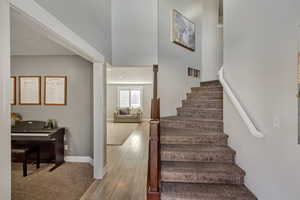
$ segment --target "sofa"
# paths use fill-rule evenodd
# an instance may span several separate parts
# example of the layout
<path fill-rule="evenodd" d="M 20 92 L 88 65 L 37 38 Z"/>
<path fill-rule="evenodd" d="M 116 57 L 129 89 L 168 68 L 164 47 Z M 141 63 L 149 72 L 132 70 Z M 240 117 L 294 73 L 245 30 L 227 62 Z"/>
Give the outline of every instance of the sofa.
<path fill-rule="evenodd" d="M 141 123 L 142 121 L 142 112 L 141 108 L 132 108 L 127 107 L 123 108 L 117 108 L 115 112 L 114 113 L 114 123 Z"/>

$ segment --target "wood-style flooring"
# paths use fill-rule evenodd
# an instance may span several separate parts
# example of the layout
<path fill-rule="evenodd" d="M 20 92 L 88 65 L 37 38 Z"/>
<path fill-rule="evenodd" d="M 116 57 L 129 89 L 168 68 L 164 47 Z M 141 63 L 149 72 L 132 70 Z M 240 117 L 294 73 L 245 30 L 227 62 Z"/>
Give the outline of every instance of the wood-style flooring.
<path fill-rule="evenodd" d="M 144 123 L 136 128 L 122 146 L 107 146 L 107 157 L 108 161 L 107 166 L 107 173 L 103 180 L 99 180 L 95 181 L 89 189 L 80 200 L 146 200 L 146 194 L 147 171 L 148 163 L 148 149 L 149 127 L 148 123 Z"/>

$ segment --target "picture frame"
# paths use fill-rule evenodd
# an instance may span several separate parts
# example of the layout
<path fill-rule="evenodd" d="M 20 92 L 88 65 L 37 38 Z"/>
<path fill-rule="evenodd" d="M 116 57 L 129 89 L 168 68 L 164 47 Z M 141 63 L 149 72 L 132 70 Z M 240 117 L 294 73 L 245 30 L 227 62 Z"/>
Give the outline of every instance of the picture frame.
<path fill-rule="evenodd" d="M 196 27 L 195 23 L 194 23 L 174 8 L 172 12 L 171 32 L 171 38 L 172 42 L 185 48 L 191 51 L 195 51 L 196 49 Z"/>
<path fill-rule="evenodd" d="M 11 76 L 10 80 L 11 80 L 10 82 L 11 86 L 10 84 L 11 89 L 11 93 L 10 96 L 11 94 L 10 100 L 10 104 L 12 105 L 16 105 L 17 103 L 17 96 L 16 98 L 17 93 L 16 88 L 17 90 L 17 84 L 16 86 L 17 82 L 17 77 L 15 76 Z"/>
<path fill-rule="evenodd" d="M 62 106 L 67 105 L 67 76 L 45 76 L 44 81 L 44 105 L 51 106 Z"/>
<path fill-rule="evenodd" d="M 41 76 L 19 76 L 19 104 L 22 105 L 41 105 Z"/>

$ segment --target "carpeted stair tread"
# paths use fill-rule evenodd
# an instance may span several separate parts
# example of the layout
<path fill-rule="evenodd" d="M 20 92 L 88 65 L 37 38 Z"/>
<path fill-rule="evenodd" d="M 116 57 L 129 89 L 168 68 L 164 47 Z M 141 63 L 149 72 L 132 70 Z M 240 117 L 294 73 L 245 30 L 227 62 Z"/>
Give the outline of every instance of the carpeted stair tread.
<path fill-rule="evenodd" d="M 209 136 L 213 135 L 220 136 L 226 136 L 227 138 L 227 135 L 222 133 L 216 132 L 203 132 L 195 130 L 186 129 L 170 128 L 166 128 L 162 127 L 161 130 L 161 135 L 165 135 L 180 136 L 187 136 L 185 135 L 196 136 L 202 135 Z"/>
<path fill-rule="evenodd" d="M 208 119 L 203 118 L 180 116 L 170 116 L 172 117 L 167 117 L 161 118 L 160 122 L 161 127 L 168 128 L 172 128 L 187 129 L 196 130 L 204 132 L 223 132 L 223 120 L 219 119 L 212 119 L 208 118 Z"/>
<path fill-rule="evenodd" d="M 163 161 L 161 164 L 161 178 L 163 182 L 176 182 L 199 183 L 209 183 L 232 184 L 239 184 L 239 185 L 243 184 L 245 173 L 241 168 L 234 164 L 224 163 L 210 163 L 188 162 L 167 162 Z"/>
<path fill-rule="evenodd" d="M 230 148 L 230 147 L 223 146 L 207 145 L 169 145 L 163 144 L 165 145 L 161 145 L 161 160 L 164 161 L 170 161 L 193 162 L 212 162 L 233 163 L 234 161 L 235 151 Z"/>
<path fill-rule="evenodd" d="M 188 144 L 214 145 L 218 145 L 223 146 L 227 145 L 227 141 L 228 137 L 226 134 L 215 132 L 201 132 L 193 130 L 184 129 L 168 128 L 161 128 L 161 135 L 160 140 L 161 138 L 161 144 Z"/>
<path fill-rule="evenodd" d="M 208 109 L 198 108 L 194 109 L 182 107 L 177 109 L 177 115 L 179 116 L 186 117 L 190 117 L 202 119 L 223 120 L 223 110 L 221 109 Z"/>
<path fill-rule="evenodd" d="M 177 110 L 181 110 L 192 111 L 196 110 L 199 111 L 208 111 L 206 112 L 210 111 L 215 112 L 219 111 L 221 112 L 224 110 L 221 108 L 208 108 L 194 107 L 195 108 L 191 107 L 180 107 L 178 108 L 177 109 Z"/>
<path fill-rule="evenodd" d="M 163 183 L 162 186 L 161 200 L 258 200 L 244 185 L 232 185 L 226 184 L 228 185 L 220 184 L 200 184 L 178 183 Z"/>
<path fill-rule="evenodd" d="M 162 117 L 161 120 L 161 121 L 166 120 L 182 121 L 194 121 L 209 122 L 217 122 L 222 123 L 223 121 L 223 120 L 207 119 L 198 118 L 192 117 L 174 116 L 170 116 L 166 117 Z"/>
<path fill-rule="evenodd" d="M 206 152 L 219 152 L 221 151 L 230 153 L 234 153 L 234 150 L 229 147 L 225 146 L 204 145 L 173 145 L 163 144 L 165 145 L 161 145 L 161 151 L 167 151 L 184 152 L 199 152 L 197 153 Z"/>

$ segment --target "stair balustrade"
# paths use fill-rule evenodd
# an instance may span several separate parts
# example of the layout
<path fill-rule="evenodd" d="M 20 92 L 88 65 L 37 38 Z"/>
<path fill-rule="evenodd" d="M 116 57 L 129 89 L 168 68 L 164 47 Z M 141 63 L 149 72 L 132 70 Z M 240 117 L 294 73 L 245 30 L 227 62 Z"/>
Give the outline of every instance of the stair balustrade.
<path fill-rule="evenodd" d="M 147 200 L 160 200 L 160 100 L 158 97 L 157 87 L 158 81 L 158 76 L 157 78 L 158 72 L 158 65 L 154 65 L 153 68 L 154 75 L 153 88 L 153 97 L 151 105 L 151 114 L 150 127 L 149 150 L 148 170 L 147 185 Z"/>

